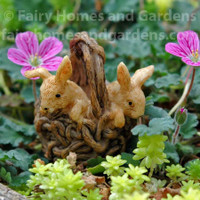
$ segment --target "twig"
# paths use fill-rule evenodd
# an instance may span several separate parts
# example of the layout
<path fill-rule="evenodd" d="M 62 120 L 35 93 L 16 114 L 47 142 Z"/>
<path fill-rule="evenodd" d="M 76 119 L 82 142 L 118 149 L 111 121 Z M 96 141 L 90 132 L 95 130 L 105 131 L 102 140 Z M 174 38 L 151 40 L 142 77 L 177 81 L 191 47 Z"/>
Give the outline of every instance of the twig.
<path fill-rule="evenodd" d="M 37 97 L 36 88 L 36 80 L 32 80 L 32 85 L 33 91 L 35 102 L 37 101 Z"/>

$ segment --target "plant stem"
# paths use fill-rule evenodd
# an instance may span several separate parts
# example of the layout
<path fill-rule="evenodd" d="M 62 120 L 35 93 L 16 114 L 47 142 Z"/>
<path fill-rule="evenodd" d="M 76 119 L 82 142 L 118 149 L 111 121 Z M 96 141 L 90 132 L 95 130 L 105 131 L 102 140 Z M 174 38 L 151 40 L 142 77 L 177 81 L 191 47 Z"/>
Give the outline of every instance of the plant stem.
<path fill-rule="evenodd" d="M 181 107 L 181 105 L 184 101 L 189 90 L 190 85 L 191 81 L 189 79 L 187 83 L 185 86 L 183 93 L 181 97 L 177 103 L 175 105 L 170 111 L 170 112 L 167 114 L 171 116 L 178 108 L 180 105 Z"/>
<path fill-rule="evenodd" d="M 11 91 L 10 91 L 8 86 L 7 86 L 5 78 L 5 74 L 4 70 L 0 70 L 0 85 L 2 88 L 6 96 L 7 95 L 11 95 Z"/>
<path fill-rule="evenodd" d="M 180 130 L 180 126 L 178 124 L 175 132 L 173 136 L 173 139 L 172 144 L 175 144 L 177 136 L 178 136 Z"/>
<path fill-rule="evenodd" d="M 148 177 L 149 176 L 151 178 L 153 174 L 154 168 L 152 164 L 150 170 Z"/>
<path fill-rule="evenodd" d="M 196 71 L 195 68 L 192 67 L 190 70 L 186 79 L 186 83 L 183 94 L 182 95 L 180 99 L 170 111 L 168 114 L 171 116 L 178 108 L 187 98 L 190 93 L 191 90 L 194 82 L 195 74 Z M 190 73 L 191 75 L 191 70 L 192 72 L 193 70 L 192 79 L 190 82 L 189 78 Z"/>
<path fill-rule="evenodd" d="M 191 145 L 191 144 L 200 142 L 200 137 L 198 136 L 192 138 L 181 142 L 182 145 Z"/>
<path fill-rule="evenodd" d="M 193 67 L 190 67 L 190 69 L 186 78 L 185 84 L 187 84 L 188 81 L 191 74 L 193 70 Z"/>
<path fill-rule="evenodd" d="M 187 73 L 190 68 L 191 70 L 191 68 L 188 64 L 184 72 L 181 77 L 184 77 Z"/>
<path fill-rule="evenodd" d="M 186 99 L 190 93 L 191 90 L 194 82 L 195 74 L 196 71 L 194 67 L 193 69 L 192 79 L 190 85 L 190 86 L 185 98 Z"/>
<path fill-rule="evenodd" d="M 142 117 L 139 117 L 137 121 L 137 125 L 141 125 L 142 123 Z"/>
<path fill-rule="evenodd" d="M 37 97 L 36 88 L 36 80 L 32 80 L 32 85 L 33 91 L 35 102 L 37 101 Z"/>

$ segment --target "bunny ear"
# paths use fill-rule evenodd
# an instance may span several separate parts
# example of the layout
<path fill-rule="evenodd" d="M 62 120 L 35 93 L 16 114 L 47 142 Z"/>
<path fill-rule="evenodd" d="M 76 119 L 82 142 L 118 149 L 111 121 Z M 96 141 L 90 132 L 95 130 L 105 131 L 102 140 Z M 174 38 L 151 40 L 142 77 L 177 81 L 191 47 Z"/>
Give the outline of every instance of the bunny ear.
<path fill-rule="evenodd" d="M 122 61 L 118 66 L 117 73 L 117 79 L 122 89 L 129 89 L 131 82 L 131 78 L 128 70 L 126 66 Z"/>
<path fill-rule="evenodd" d="M 33 70 L 29 70 L 24 73 L 25 77 L 31 79 L 29 78 L 34 78 L 39 77 L 43 79 L 43 80 L 48 78 L 48 77 L 52 76 L 47 69 L 40 67 L 41 68 L 37 68 Z"/>
<path fill-rule="evenodd" d="M 131 81 L 134 86 L 138 86 L 141 87 L 152 75 L 154 71 L 154 66 L 153 65 L 137 70 L 131 79 Z"/>
<path fill-rule="evenodd" d="M 58 82 L 60 82 L 64 84 L 66 81 L 67 80 L 71 77 L 72 73 L 72 67 L 71 62 L 68 56 L 65 56 L 62 61 L 57 71 L 55 79 Z"/>

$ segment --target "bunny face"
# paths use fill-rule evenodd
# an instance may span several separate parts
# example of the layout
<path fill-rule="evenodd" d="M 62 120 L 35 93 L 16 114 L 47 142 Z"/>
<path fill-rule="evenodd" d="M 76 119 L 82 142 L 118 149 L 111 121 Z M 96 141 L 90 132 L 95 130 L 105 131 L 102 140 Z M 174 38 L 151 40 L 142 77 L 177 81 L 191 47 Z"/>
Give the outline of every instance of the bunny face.
<path fill-rule="evenodd" d="M 136 87 L 135 88 L 131 87 L 130 88 L 130 89 L 126 91 L 121 91 L 121 96 L 119 99 L 115 99 L 119 101 L 117 102 L 115 101 L 116 105 L 117 103 L 123 111 L 124 115 L 129 117 L 132 118 L 138 118 L 138 117 L 143 115 L 144 114 L 145 104 L 145 97 L 143 92 L 140 88 Z"/>
<path fill-rule="evenodd" d="M 152 75 L 154 70 L 154 66 L 150 66 L 142 69 L 137 70 L 133 76 L 131 78 L 128 70 L 124 63 L 120 63 L 118 67 L 117 74 L 117 82 L 112 83 L 108 85 L 109 96 L 112 103 L 113 103 L 119 108 L 123 111 L 124 115 L 135 119 L 143 115 L 144 114 L 145 106 L 145 97 L 141 87 L 148 78 Z"/>
<path fill-rule="evenodd" d="M 66 102 L 70 102 L 69 99 L 68 91 L 65 91 L 65 88 L 59 84 L 60 83 L 55 80 L 55 76 L 50 76 L 49 78 L 44 80 L 42 85 L 40 89 L 40 96 L 41 100 L 40 111 L 43 113 L 51 113 L 55 111 L 56 110 L 62 109 L 67 109 L 68 103 L 66 105 Z"/>

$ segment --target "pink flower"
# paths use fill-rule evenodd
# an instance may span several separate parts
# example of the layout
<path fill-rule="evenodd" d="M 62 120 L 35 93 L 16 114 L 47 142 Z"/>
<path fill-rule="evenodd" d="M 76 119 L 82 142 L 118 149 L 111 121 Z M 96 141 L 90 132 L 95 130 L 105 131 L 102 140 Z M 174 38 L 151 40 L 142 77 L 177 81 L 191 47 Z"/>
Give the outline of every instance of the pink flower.
<path fill-rule="evenodd" d="M 184 62 L 188 65 L 195 66 L 200 66 L 200 60 L 199 41 L 198 34 L 193 31 L 189 30 L 190 31 L 179 32 L 177 36 L 177 39 L 179 44 L 174 43 L 170 43 L 166 44 L 165 49 L 167 52 L 176 56 L 181 57 L 183 62 Z"/>
<path fill-rule="evenodd" d="M 62 57 L 54 56 L 57 54 L 62 50 L 63 46 L 62 42 L 57 39 L 57 38 L 53 37 L 49 37 L 43 40 L 40 45 L 39 45 L 37 37 L 34 33 L 28 31 L 28 32 L 21 33 L 17 34 L 15 42 L 16 42 L 16 44 L 17 48 L 10 48 L 8 51 L 8 58 L 14 63 L 23 66 L 21 70 L 22 75 L 24 76 L 25 71 L 30 70 L 32 70 L 36 68 L 41 67 L 45 68 L 50 71 L 56 71 L 58 67 L 62 60 Z"/>

